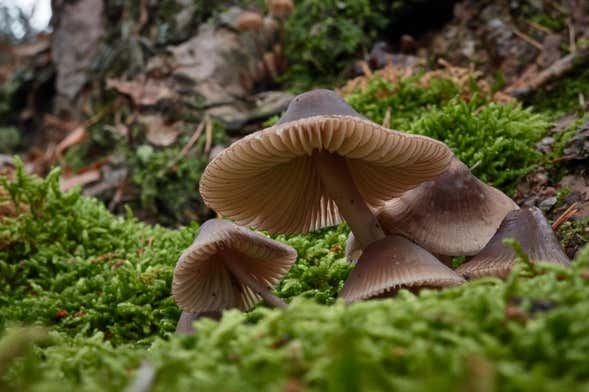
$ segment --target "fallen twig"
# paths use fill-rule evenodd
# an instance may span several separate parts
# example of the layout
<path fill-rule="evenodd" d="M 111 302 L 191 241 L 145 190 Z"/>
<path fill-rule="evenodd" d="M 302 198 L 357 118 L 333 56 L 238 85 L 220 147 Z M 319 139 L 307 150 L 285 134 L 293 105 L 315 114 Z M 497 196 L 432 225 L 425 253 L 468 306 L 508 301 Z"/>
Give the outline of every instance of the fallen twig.
<path fill-rule="evenodd" d="M 542 51 L 544 46 L 537 41 L 524 33 L 514 28 L 513 31 L 517 36 L 526 42 L 533 46 L 540 51 Z"/>
<path fill-rule="evenodd" d="M 543 85 L 552 80 L 562 76 L 573 69 L 577 66 L 586 62 L 589 60 L 589 49 L 585 48 L 583 50 L 579 50 L 573 53 L 571 53 L 562 58 L 546 69 L 542 71 L 528 83 L 518 88 L 511 90 L 508 87 L 505 92 L 515 97 L 519 97 L 524 96 L 536 90 Z"/>
<path fill-rule="evenodd" d="M 391 110 L 391 109 L 392 108 L 388 107 L 385 114 L 383 121 L 382 126 L 386 128 L 390 128 Z"/>
<path fill-rule="evenodd" d="M 204 153 L 207 154 L 210 150 L 212 144 L 212 140 L 213 134 L 212 136 L 213 127 L 209 117 L 208 116 L 204 118 L 206 122 L 205 133 L 206 138 L 205 141 Z"/>
<path fill-rule="evenodd" d="M 157 173 L 156 177 L 161 177 L 177 164 L 181 159 L 185 157 L 190 150 L 198 139 L 199 139 L 203 132 L 207 123 L 210 123 L 210 120 L 208 116 L 204 116 L 206 117 L 200 122 L 195 131 L 191 137 L 178 155 L 163 169 Z"/>
<path fill-rule="evenodd" d="M 547 34 L 552 34 L 553 32 L 553 31 L 546 27 L 534 22 L 527 20 L 524 19 L 523 21 L 528 25 L 533 28 L 539 31 L 543 32 Z"/>
<path fill-rule="evenodd" d="M 571 206 L 570 206 L 554 221 L 552 225 L 552 229 L 555 231 L 573 215 L 578 211 L 577 204 L 575 201 Z"/>

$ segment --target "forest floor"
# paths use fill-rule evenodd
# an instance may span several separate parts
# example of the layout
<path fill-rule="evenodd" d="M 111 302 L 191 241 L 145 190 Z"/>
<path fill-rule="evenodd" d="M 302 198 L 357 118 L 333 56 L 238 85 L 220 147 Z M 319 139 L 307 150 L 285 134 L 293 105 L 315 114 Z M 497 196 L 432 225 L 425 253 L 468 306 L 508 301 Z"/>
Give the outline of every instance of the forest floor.
<path fill-rule="evenodd" d="M 349 2 L 336 17 L 357 14 L 358 28 L 370 40 L 332 59 L 322 50 L 331 34 L 307 25 L 314 18 L 325 17 L 326 10 L 309 0 L 300 2 L 289 20 L 280 20 L 277 33 L 266 36 L 237 31 L 234 19 L 242 10 L 230 9 L 204 15 L 195 7 L 190 22 L 165 6 L 114 7 L 105 13 L 108 27 L 98 25 L 91 11 L 83 22 L 88 34 L 74 39 L 67 34 L 77 10 L 64 6 L 51 36 L 39 36 L 37 41 L 9 46 L 13 57 L 0 60 L 0 223 L 0 390 L 243 390 L 555 390 L 586 390 L 589 386 L 589 246 L 589 70 L 588 11 L 582 2 L 546 2 L 539 11 L 534 3 L 457 2 L 437 28 L 388 37 L 386 44 L 374 42 L 380 33 L 370 27 L 402 22 L 392 16 L 382 21 L 375 4 L 370 12 L 357 1 Z M 565 214 L 555 233 L 573 265 L 569 268 L 545 264 L 534 269 L 522 262 L 506 280 L 487 278 L 442 291 L 424 290 L 417 295 L 403 290 L 394 298 L 347 305 L 334 300 L 352 268 L 343 256 L 349 228 L 344 224 L 302 236 L 272 236 L 296 248 L 299 259 L 274 293 L 291 303 L 287 310 L 269 310 L 263 303 L 249 312 L 227 311 L 219 322 L 199 320 L 195 337 L 173 334 L 180 312 L 170 293 L 173 270 L 180 254 L 193 240 L 200 223 L 213 215 L 197 193 L 199 176 L 210 159 L 232 141 L 275 122 L 291 97 L 311 87 L 335 88 L 359 112 L 381 125 L 443 140 L 479 179 L 503 191 L 521 206 L 538 206 L 552 224 Z M 219 54 L 218 47 L 243 50 L 237 74 L 232 60 Z M 73 65 L 66 49 L 73 47 L 95 61 Z M 102 40 L 105 47 L 97 54 L 90 43 Z M 126 15 L 127 30 L 117 27 L 120 15 Z M 210 59 L 207 67 L 193 63 L 197 57 Z M 75 70 L 82 72 L 70 80 L 62 78 Z M 202 73 L 213 68 L 220 79 Z M 101 3 L 79 0 L 86 8 Z M 324 70 L 338 69 L 339 78 Z M 56 36 L 69 41 L 56 45 Z M 313 29 L 315 40 L 305 39 Z"/>

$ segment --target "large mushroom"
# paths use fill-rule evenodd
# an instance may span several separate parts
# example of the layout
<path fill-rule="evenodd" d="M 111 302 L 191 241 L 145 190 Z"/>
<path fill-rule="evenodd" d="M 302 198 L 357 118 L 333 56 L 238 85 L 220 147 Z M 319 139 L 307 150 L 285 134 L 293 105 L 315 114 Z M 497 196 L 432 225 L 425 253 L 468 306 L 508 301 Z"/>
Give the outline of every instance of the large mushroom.
<path fill-rule="evenodd" d="M 522 249 L 527 255 L 531 262 L 545 261 L 563 265 L 569 265 L 570 261 L 562 249 L 550 225 L 540 210 L 535 207 L 511 211 L 507 215 L 496 233 L 480 253 L 458 268 L 456 272 L 469 279 L 490 276 L 505 278 L 510 272 L 516 262 L 517 255 L 512 247 L 503 243 L 504 239 L 514 239 L 518 241 Z"/>
<path fill-rule="evenodd" d="M 363 247 L 385 236 L 372 211 L 384 203 L 423 182 L 435 178 L 445 170 L 451 161 L 452 153 L 444 143 L 429 138 L 387 129 L 366 119 L 355 111 L 337 94 L 328 90 L 314 90 L 295 97 L 282 117 L 276 125 L 250 135 L 236 142 L 217 156 L 206 168 L 200 182 L 200 192 L 206 204 L 221 214 L 234 220 L 240 224 L 275 233 L 302 233 L 337 224 L 343 216 Z"/>
<path fill-rule="evenodd" d="M 393 296 L 400 288 L 415 290 L 423 288 L 443 288 L 456 286 L 463 283 L 464 279 L 442 263 L 427 251 L 410 241 L 400 236 L 392 235 L 375 242 L 366 247 L 355 268 L 350 274 L 338 296 L 349 303 L 368 298 Z"/>
<path fill-rule="evenodd" d="M 172 293 L 175 300 L 184 312 L 178 327 L 189 325 L 186 320 L 194 319 L 204 312 L 216 312 L 226 309 L 236 307 L 242 310 L 246 310 L 252 307 L 263 298 L 271 305 L 282 308 L 288 306 L 285 302 L 273 294 L 271 290 L 286 274 L 296 259 L 296 251 L 289 246 L 268 238 L 228 221 L 213 218 L 203 224 L 194 242 L 181 256 L 175 268 L 172 285 Z"/>
<path fill-rule="evenodd" d="M 475 255 L 481 250 L 494 234 L 508 212 L 519 208 L 515 202 L 497 189 L 478 180 L 464 163 L 454 157 L 449 167 L 442 175 L 430 181 L 424 182 L 414 189 L 408 191 L 400 197 L 389 201 L 377 211 L 377 218 L 386 233 L 399 234 L 414 241 L 433 254 L 447 256 Z M 361 246 L 352 235 L 348 240 L 346 252 L 351 262 L 361 255 Z"/>

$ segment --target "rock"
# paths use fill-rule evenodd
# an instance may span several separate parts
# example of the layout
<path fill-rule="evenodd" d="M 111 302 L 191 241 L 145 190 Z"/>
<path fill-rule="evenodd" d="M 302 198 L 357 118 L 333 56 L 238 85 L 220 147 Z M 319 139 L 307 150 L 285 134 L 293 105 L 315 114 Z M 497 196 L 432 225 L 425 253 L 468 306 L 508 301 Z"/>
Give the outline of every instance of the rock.
<path fill-rule="evenodd" d="M 540 208 L 544 210 L 548 210 L 552 208 L 557 202 L 557 198 L 556 196 L 552 196 L 545 199 L 540 202 L 539 207 Z"/>
<path fill-rule="evenodd" d="M 566 156 L 570 159 L 579 160 L 584 160 L 589 158 L 589 118 L 585 123 L 578 128 L 575 136 L 570 139 L 567 143 L 563 151 Z"/>
<path fill-rule="evenodd" d="M 540 152 L 544 154 L 548 154 L 552 152 L 552 147 L 554 143 L 554 138 L 552 137 L 544 137 L 541 141 L 536 144 L 536 149 Z"/>

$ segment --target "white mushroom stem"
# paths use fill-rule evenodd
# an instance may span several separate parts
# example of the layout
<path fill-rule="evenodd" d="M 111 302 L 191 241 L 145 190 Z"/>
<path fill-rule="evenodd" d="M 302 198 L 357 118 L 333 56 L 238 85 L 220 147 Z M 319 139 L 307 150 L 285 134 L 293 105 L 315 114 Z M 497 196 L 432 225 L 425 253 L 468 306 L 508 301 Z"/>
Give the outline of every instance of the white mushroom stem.
<path fill-rule="evenodd" d="M 225 251 L 219 253 L 229 271 L 241 282 L 250 287 L 254 292 L 258 294 L 267 302 L 271 305 L 278 308 L 285 308 L 289 305 L 274 294 L 272 292 L 271 288 L 265 285 L 252 277 L 243 267 L 235 255 L 225 250 Z"/>
<path fill-rule="evenodd" d="M 354 235 L 361 245 L 364 248 L 373 242 L 386 237 L 377 219 L 364 201 L 362 196 L 352 178 L 346 162 L 344 158 L 340 156 L 321 151 L 313 153 L 313 157 L 322 183 L 325 188 L 327 193 L 337 206 L 340 213 L 344 218 L 350 227 Z"/>
<path fill-rule="evenodd" d="M 222 313 L 221 311 L 206 311 L 194 313 L 183 311 L 177 324 L 176 331 L 177 334 L 194 335 L 195 331 L 192 325 L 193 322 L 201 318 L 210 318 L 218 321 L 221 317 Z"/>

